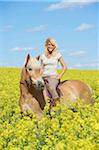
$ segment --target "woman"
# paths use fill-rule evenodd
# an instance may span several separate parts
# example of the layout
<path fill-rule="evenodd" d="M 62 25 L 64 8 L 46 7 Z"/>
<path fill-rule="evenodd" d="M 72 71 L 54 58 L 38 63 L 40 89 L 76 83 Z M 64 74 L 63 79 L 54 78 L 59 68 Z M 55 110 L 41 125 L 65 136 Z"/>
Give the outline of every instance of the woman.
<path fill-rule="evenodd" d="M 57 92 L 56 88 L 60 80 L 65 72 L 67 68 L 63 58 L 60 52 L 58 52 L 57 45 L 54 39 L 50 38 L 48 38 L 45 42 L 45 50 L 44 54 L 41 55 L 40 58 L 42 66 L 42 72 L 43 78 L 45 82 L 45 86 L 48 91 L 50 94 L 52 98 L 51 102 L 51 106 L 55 106 L 56 100 L 57 102 L 59 100 L 59 96 Z M 62 70 L 60 74 L 57 73 L 57 68 L 58 62 L 61 64 Z"/>

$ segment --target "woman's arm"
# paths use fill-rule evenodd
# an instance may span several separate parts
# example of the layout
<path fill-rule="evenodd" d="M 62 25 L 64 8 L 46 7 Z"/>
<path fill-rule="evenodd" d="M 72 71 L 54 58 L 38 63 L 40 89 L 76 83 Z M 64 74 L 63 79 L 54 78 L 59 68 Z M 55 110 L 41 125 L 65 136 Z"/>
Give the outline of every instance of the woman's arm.
<path fill-rule="evenodd" d="M 44 67 L 43 62 L 41 59 L 41 68 L 40 73 L 43 74 Z"/>
<path fill-rule="evenodd" d="M 64 61 L 64 60 L 62 56 L 59 60 L 60 63 L 62 67 L 62 70 L 60 74 L 58 75 L 57 79 L 61 79 L 65 72 L 66 72 L 67 68 L 67 67 Z"/>

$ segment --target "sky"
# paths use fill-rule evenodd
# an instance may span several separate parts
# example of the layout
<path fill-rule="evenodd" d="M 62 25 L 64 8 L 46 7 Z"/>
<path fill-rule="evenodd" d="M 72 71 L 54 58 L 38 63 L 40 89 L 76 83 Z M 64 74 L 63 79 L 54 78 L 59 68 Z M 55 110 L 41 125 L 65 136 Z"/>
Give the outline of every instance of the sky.
<path fill-rule="evenodd" d="M 99 69 L 99 22 L 98 24 L 99 16 L 99 3 L 95 0 L 79 0 L 81 1 L 73 0 L 41 0 L 43 1 L 37 0 L 38 1 L 30 0 L 32 1 L 21 0 L 21 2 L 18 0 L 14 0 L 10 1 L 7 0 L 0 1 L 0 67 L 22 67 L 28 53 L 34 58 L 40 54 L 44 53 L 44 47 L 45 41 L 49 36 L 55 39 L 58 45 L 58 50 L 62 55 L 69 70 L 70 69 Z M 60 64 L 58 67 L 61 68 Z"/>

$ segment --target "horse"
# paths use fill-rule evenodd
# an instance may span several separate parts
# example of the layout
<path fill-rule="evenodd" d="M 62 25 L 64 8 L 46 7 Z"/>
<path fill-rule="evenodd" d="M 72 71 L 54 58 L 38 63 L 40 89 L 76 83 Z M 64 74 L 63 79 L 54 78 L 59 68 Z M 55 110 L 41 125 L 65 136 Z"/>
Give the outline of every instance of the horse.
<path fill-rule="evenodd" d="M 44 108 L 47 102 L 47 94 L 45 90 L 45 83 L 42 77 L 41 69 L 41 65 L 37 57 L 32 57 L 28 54 L 26 58 L 26 60 L 21 72 L 20 85 L 20 93 L 19 104 L 21 111 L 22 112 L 26 111 L 30 109 L 34 112 L 36 113 L 38 118 L 42 118 L 41 117 L 43 113 Z M 59 83 L 58 88 L 64 99 L 63 103 L 66 105 L 68 102 L 68 100 L 70 104 L 73 102 L 77 101 L 77 97 L 78 98 L 85 104 L 92 104 L 93 102 L 91 98 L 92 94 L 92 92 L 91 87 L 90 87 L 86 84 L 83 82 L 79 80 L 65 80 Z M 61 102 L 61 97 L 60 100 Z"/>

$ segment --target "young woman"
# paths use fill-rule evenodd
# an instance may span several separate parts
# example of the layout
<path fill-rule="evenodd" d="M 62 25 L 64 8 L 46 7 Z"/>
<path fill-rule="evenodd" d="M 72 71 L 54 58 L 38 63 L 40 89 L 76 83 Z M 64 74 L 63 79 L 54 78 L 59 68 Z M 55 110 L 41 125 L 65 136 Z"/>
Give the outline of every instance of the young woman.
<path fill-rule="evenodd" d="M 42 66 L 42 68 L 43 78 L 45 82 L 45 86 L 48 91 L 51 95 L 52 99 L 52 105 L 54 106 L 56 101 L 60 100 L 59 99 L 59 96 L 56 90 L 56 88 L 60 80 L 65 72 L 67 68 L 63 58 L 60 52 L 58 52 L 57 44 L 54 39 L 50 38 L 48 38 L 47 40 L 46 38 L 45 45 L 45 50 L 44 54 L 41 55 L 40 58 Z M 58 62 L 61 64 L 62 70 L 60 74 L 57 73 L 57 68 Z"/>

